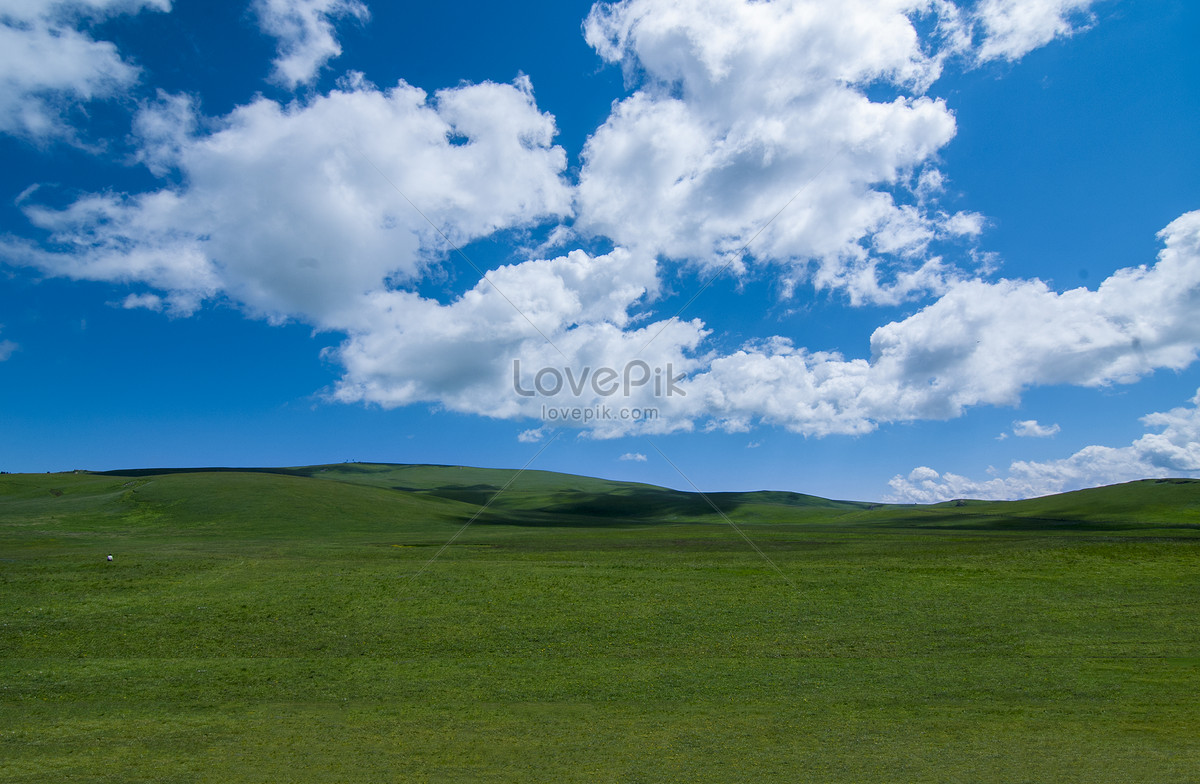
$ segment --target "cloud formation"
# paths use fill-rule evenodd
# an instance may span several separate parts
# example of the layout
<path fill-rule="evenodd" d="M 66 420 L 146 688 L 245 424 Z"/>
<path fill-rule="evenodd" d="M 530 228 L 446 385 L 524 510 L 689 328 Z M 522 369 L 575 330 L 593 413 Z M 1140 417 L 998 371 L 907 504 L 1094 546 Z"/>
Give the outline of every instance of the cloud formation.
<path fill-rule="evenodd" d="M 338 19 L 350 17 L 364 24 L 370 16 L 367 6 L 359 0 L 254 0 L 253 8 L 263 31 L 277 39 L 277 56 L 273 64 L 272 81 L 290 89 L 313 82 L 327 63 L 341 54 L 342 50 L 336 38 L 333 23 Z"/>
<path fill-rule="evenodd" d="M 1040 280 L 963 281 L 952 285 L 941 298 L 905 319 L 879 327 L 871 334 L 871 358 L 847 359 L 835 352 L 809 352 L 778 336 L 713 361 L 688 390 L 706 399 L 703 408 L 725 429 L 742 430 L 762 421 L 808 435 L 857 434 L 872 431 L 879 423 L 957 417 L 973 405 L 1017 405 L 1024 390 L 1032 386 L 1062 384 L 1094 386 L 1133 382 L 1159 368 L 1181 369 L 1194 362 L 1200 349 L 1200 323 L 1193 315 L 1200 310 L 1200 211 L 1184 214 L 1159 233 L 1165 245 L 1155 265 L 1119 269 L 1095 290 L 1081 288 L 1058 293 Z"/>
<path fill-rule="evenodd" d="M 956 132 L 948 104 L 925 94 L 951 58 L 969 50 L 975 25 L 1005 53 L 1057 35 L 1084 3 L 984 2 L 969 13 L 935 0 L 752 3 L 745 0 L 627 0 L 594 8 L 585 26 L 588 41 L 606 61 L 622 64 L 635 88 L 586 142 L 577 187 L 568 182 L 566 153 L 554 144 L 555 120 L 537 107 L 531 82 L 464 84 L 431 95 L 404 82 L 382 90 L 352 72 L 334 90 L 283 104 L 261 96 L 222 117 L 203 117 L 193 97 L 163 93 L 143 103 L 133 123 L 138 160 L 164 182 L 156 191 L 89 193 L 66 204 L 31 187 L 18 204 L 44 239 L 0 238 L 3 256 L 53 275 L 133 285 L 122 306 L 189 314 L 207 300 L 224 299 L 275 323 L 293 318 L 346 336 L 327 356 L 343 368 L 329 399 L 391 407 L 423 403 L 457 412 L 581 428 L 598 437 L 702 428 L 740 431 L 766 424 L 813 436 L 867 433 L 886 423 L 957 417 L 977 405 L 1013 405 L 1034 385 L 1130 383 L 1159 368 L 1181 369 L 1195 361 L 1200 343 L 1200 212 L 1184 214 L 1164 229 L 1158 263 L 1120 269 L 1095 289 L 1056 290 L 1040 280 L 990 280 L 942 260 L 941 243 L 979 235 L 982 216 L 942 211 L 937 197 L 946 185 L 936 157 Z M 788 287 L 801 281 L 843 293 L 853 303 L 895 303 L 931 293 L 938 299 L 872 333 L 867 357 L 809 350 L 785 334 L 750 340 L 731 353 L 716 353 L 703 321 L 650 321 L 665 258 L 711 267 L 742 263 L 737 253 L 744 245 Z M 420 293 L 452 244 L 574 219 L 573 232 L 616 242 L 608 253 L 568 250 L 503 266 L 448 302 Z M 280 77 L 292 87 L 309 82 L 336 49 L 331 19 L 365 14 L 355 2 L 261 0 L 255 9 L 281 41 Z M 642 373 L 651 374 L 615 394 L 589 383 L 604 373 Z M 520 393 L 542 371 L 565 382 L 552 396 Z M 663 394 L 651 381 L 682 376 L 677 394 Z M 98 3 L 101 8 L 141 8 L 150 3 Z"/>
<path fill-rule="evenodd" d="M 939 4 L 915 1 L 822 3 L 808 2 L 753 3 L 742 0 L 626 0 L 594 7 L 585 24 L 586 39 L 606 61 L 620 64 L 639 89 L 616 105 L 609 119 L 587 140 L 577 195 L 578 231 L 608 237 L 637 251 L 714 267 L 729 263 L 738 271 L 744 246 L 758 259 L 782 265 L 788 278 L 846 292 L 853 303 L 896 303 L 921 293 L 941 291 L 956 272 L 929 250 L 934 242 L 976 236 L 982 225 L 977 215 L 945 212 L 917 198 L 917 183 L 940 181 L 934 156 L 955 136 L 955 120 L 946 102 L 923 94 L 941 72 L 942 61 L 916 31 L 915 18 L 937 19 Z M 871 99 L 867 87 L 887 86 L 891 97 Z"/>
<path fill-rule="evenodd" d="M 595 406 L 609 404 L 656 409 L 653 421 L 576 421 L 601 437 L 648 429 L 659 432 L 700 427 L 742 431 L 767 423 L 806 435 L 863 434 L 885 423 L 957 417 L 976 405 L 1015 405 L 1028 387 L 1052 384 L 1095 386 L 1132 382 L 1158 368 L 1180 369 L 1192 363 L 1200 349 L 1200 327 L 1193 316 L 1200 306 L 1200 211 L 1179 217 L 1160 234 L 1165 245 L 1155 265 L 1120 269 L 1094 290 L 1055 291 L 1041 281 L 965 281 L 953 285 L 942 298 L 905 319 L 879 327 L 871 337 L 871 357 L 855 358 L 796 347 L 785 336 L 753 341 L 727 355 L 706 352 L 707 331 L 702 321 L 642 323 L 635 318 L 638 307 L 657 287 L 656 266 L 648 257 L 620 249 L 598 257 L 579 252 L 500 268 L 477 287 L 447 306 L 404 292 L 381 292 L 366 299 L 360 328 L 333 354 L 346 369 L 335 398 L 394 406 L 433 401 L 451 410 L 497 417 L 538 417 L 544 406 Z M 635 358 L 686 375 L 677 395 L 655 395 L 648 384 L 620 398 L 606 398 L 584 385 L 578 394 L 523 397 L 514 392 L 512 362 L 522 363 L 527 388 L 536 369 L 549 368 L 559 375 L 603 367 L 621 368 Z M 1019 425 L 1022 435 L 1050 434 L 1054 427 Z"/>
<path fill-rule="evenodd" d="M 654 261 L 619 249 L 597 257 L 578 250 L 557 258 L 533 260 L 496 269 L 472 289 L 447 305 L 404 291 L 376 292 L 362 299 L 348 339 L 331 354 L 346 370 L 333 395 L 339 401 L 376 403 L 388 407 L 431 401 L 453 411 L 503 418 L 542 417 L 543 407 L 576 409 L 607 405 L 618 410 L 658 406 L 652 384 L 631 386 L 629 393 L 602 394 L 609 384 L 592 385 L 596 373 L 608 367 L 620 376 L 634 357 L 652 369 L 672 366 L 677 373 L 687 373 L 698 365 L 690 355 L 706 334 L 698 321 L 635 326 L 629 308 L 657 285 Z M 565 419 L 565 424 L 618 435 L 637 425 L 633 420 Z M 562 386 L 551 395 L 522 395 L 517 389 L 534 390 L 537 373 L 545 371 L 543 389 Z M 638 351 L 662 325 L 667 327 L 663 337 L 643 353 Z M 673 427 L 687 427 L 686 420 L 672 417 Z"/>
<path fill-rule="evenodd" d="M 122 57 L 113 43 L 94 39 L 78 28 L 83 22 L 121 14 L 136 13 L 144 9 L 170 11 L 170 0 L 106 0 L 31 2 L 0 0 L 0 132 L 41 140 L 58 137 L 72 138 L 73 132 L 65 117 L 71 106 L 116 95 L 137 81 L 140 70 Z"/>
<path fill-rule="evenodd" d="M 190 313 L 205 299 L 223 294 L 244 305 L 250 313 L 278 320 L 296 316 L 325 329 L 357 325 L 361 297 L 418 279 L 447 246 L 443 234 L 456 244 L 570 212 L 569 189 L 559 176 L 566 165 L 565 153 L 552 143 L 555 122 L 537 109 L 527 79 L 508 85 L 488 83 L 445 89 L 432 96 L 404 83 L 385 91 L 357 79 L 328 94 L 286 106 L 262 97 L 213 122 L 212 132 L 192 133 L 200 124 L 187 97 L 162 95 L 143 109 L 134 126 L 143 138 L 142 157 L 154 171 L 176 171 L 181 184 L 139 194 L 98 193 L 84 196 L 61 210 L 41 205 L 36 191 L 26 195 L 22 208 L 33 225 L 49 233 L 47 246 L 8 239 L 3 249 L 11 259 L 69 278 L 145 284 L 164 293 L 173 312 Z"/>
<path fill-rule="evenodd" d="M 980 29 L 980 41 L 977 54 L 980 61 L 999 59 L 1016 61 L 1031 51 L 1059 37 L 1070 36 L 1092 20 L 1089 10 L 1099 0 L 982 0 L 974 9 L 974 17 Z"/>
<path fill-rule="evenodd" d="M 1055 435 L 1061 431 L 1061 427 L 1057 424 L 1047 425 L 1042 425 L 1036 420 L 1024 420 L 1013 422 L 1013 434 L 1019 437 L 1046 438 Z"/>
<path fill-rule="evenodd" d="M 1145 416 L 1140 420 L 1146 427 L 1158 430 L 1141 436 L 1126 447 L 1088 446 L 1063 459 L 1042 462 L 1016 461 L 1011 464 L 1006 476 L 985 480 L 976 480 L 952 473 L 940 473 L 926 466 L 918 467 L 905 476 L 896 476 L 889 483 L 893 491 L 888 500 L 900 502 L 931 503 L 960 498 L 1003 500 L 1026 498 L 1152 477 L 1200 477 L 1200 390 L 1186 406 Z"/>

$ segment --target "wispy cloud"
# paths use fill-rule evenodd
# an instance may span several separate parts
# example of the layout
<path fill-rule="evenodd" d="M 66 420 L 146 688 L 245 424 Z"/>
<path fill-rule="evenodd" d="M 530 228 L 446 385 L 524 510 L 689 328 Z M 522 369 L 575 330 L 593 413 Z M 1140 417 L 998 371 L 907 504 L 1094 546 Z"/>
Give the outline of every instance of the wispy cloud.
<path fill-rule="evenodd" d="M 151 293 L 144 293 L 140 294 L 128 294 L 121 303 L 121 307 L 125 309 L 145 309 L 157 312 L 162 311 L 165 305 L 163 298 L 158 295 Z"/>
<path fill-rule="evenodd" d="M 1147 415 L 1141 419 L 1142 424 L 1159 432 L 1147 432 L 1126 447 L 1088 446 L 1065 458 L 1048 461 L 1015 461 L 1010 465 L 1007 475 L 987 480 L 976 480 L 949 472 L 941 473 L 927 466 L 916 467 L 907 475 L 894 477 L 890 482 L 893 492 L 888 500 L 907 502 L 929 503 L 961 498 L 997 499 L 1001 500 L 1034 497 L 1072 490 L 1151 477 L 1184 476 L 1200 476 L 1200 389 L 1187 406 Z"/>
<path fill-rule="evenodd" d="M 1043 438 L 1055 435 L 1061 431 L 1061 427 L 1057 424 L 1047 425 L 1042 425 L 1036 420 L 1025 420 L 1013 422 L 1013 434 L 1019 437 Z"/>
<path fill-rule="evenodd" d="M 349 17 L 365 23 L 370 15 L 366 5 L 358 0 L 255 0 L 253 7 L 263 31 L 278 39 L 278 55 L 274 62 L 272 81 L 290 89 L 313 82 L 326 63 L 341 54 L 342 49 L 335 35 L 333 23 L 339 19 Z"/>
<path fill-rule="evenodd" d="M 94 39 L 84 28 L 86 24 L 108 16 L 138 12 L 145 8 L 162 11 L 170 11 L 170 0 L 90 0 L 86 3 L 66 2 L 7 2 L 0 4 L 0 75 L 0 131 L 42 141 L 58 138 L 73 139 L 76 133 L 65 117 L 72 106 L 116 95 L 140 79 L 140 69 L 122 57 L 112 42 Z"/>
<path fill-rule="evenodd" d="M 1089 10 L 1099 0 L 982 0 L 974 9 L 973 16 L 980 28 L 981 39 L 977 54 L 980 61 L 999 59 L 1015 61 L 1031 51 L 1059 37 L 1069 36 L 1088 25 L 1093 20 Z"/>

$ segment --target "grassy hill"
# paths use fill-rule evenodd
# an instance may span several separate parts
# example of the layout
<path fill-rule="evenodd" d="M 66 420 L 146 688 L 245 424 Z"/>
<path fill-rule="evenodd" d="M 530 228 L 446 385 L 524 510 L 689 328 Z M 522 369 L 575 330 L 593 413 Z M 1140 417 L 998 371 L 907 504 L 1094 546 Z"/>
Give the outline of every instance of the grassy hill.
<path fill-rule="evenodd" d="M 645 484 L 621 482 L 535 470 L 524 471 L 429 465 L 338 464 L 296 468 L 244 469 L 248 473 L 263 473 L 320 479 L 341 483 L 387 489 L 423 498 L 438 498 L 470 504 L 473 515 L 479 506 L 488 505 L 486 520 L 533 524 L 544 522 L 600 524 L 606 521 L 662 522 L 715 516 L 714 505 L 726 514 L 752 505 L 765 514 L 778 507 L 799 512 L 804 509 L 837 510 L 867 509 L 869 504 L 836 501 L 795 493 L 773 492 L 707 494 L 707 501 L 700 494 L 682 492 Z M 144 469 L 107 473 L 114 476 L 168 476 L 196 470 Z M 202 469 L 203 472 L 236 473 L 240 469 Z"/>
<path fill-rule="evenodd" d="M 334 464 L 291 468 L 138 469 L 85 475 L 148 479 L 153 477 L 171 482 L 211 481 L 216 485 L 196 491 L 213 500 L 246 492 L 269 500 L 277 490 L 299 493 L 294 503 L 339 505 L 356 491 L 341 486 L 335 491 L 287 483 L 277 484 L 262 475 L 310 479 L 388 490 L 393 503 L 429 504 L 428 514 L 434 519 L 475 518 L 477 522 L 525 525 L 581 525 L 721 521 L 722 513 L 735 522 L 853 522 L 888 526 L 1005 527 L 1069 526 L 1078 529 L 1146 527 L 1200 527 L 1200 479 L 1152 479 L 1014 502 L 962 500 L 930 505 L 901 505 L 832 500 L 798 493 L 780 491 L 691 493 L 649 485 L 548 472 L 430 465 Z M 179 476 L 225 475 L 222 479 L 180 480 Z M 256 481 L 264 484 L 259 492 L 250 491 Z M 373 504 L 376 497 L 367 495 L 362 503 Z M 238 511 L 249 511 L 241 500 Z"/>
<path fill-rule="evenodd" d="M 558 474 L 435 466 L 343 464 L 279 469 L 147 470 L 0 476 L 0 781 L 730 781 L 1191 781 L 1200 766 L 1200 605 L 1200 481 L 1153 480 L 1010 503 L 972 501 L 926 506 L 861 504 L 779 492 L 711 494 L 720 515 L 698 494 Z"/>

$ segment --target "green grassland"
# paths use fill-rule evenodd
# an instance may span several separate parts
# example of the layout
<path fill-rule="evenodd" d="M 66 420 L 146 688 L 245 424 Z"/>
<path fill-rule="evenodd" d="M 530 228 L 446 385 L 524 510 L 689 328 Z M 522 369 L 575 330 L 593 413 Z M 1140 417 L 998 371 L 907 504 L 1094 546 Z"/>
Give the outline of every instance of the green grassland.
<path fill-rule="evenodd" d="M 822 782 L 1196 782 L 1200 773 L 1200 481 L 1152 480 L 1025 501 L 896 506 L 833 501 L 792 493 L 696 494 L 550 473 L 448 467 L 347 464 L 287 469 L 163 470 L 0 476 L 0 782 L 536 781 L 561 782 L 741 781 Z"/>

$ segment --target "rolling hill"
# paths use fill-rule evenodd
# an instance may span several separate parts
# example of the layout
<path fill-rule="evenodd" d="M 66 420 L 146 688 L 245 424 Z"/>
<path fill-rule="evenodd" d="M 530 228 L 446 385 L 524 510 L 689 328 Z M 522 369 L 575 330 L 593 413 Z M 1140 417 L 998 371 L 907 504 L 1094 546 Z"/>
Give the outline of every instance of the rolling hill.
<path fill-rule="evenodd" d="M 70 490 L 68 501 L 53 502 L 62 508 L 73 502 L 100 504 L 110 515 L 173 508 L 183 522 L 213 513 L 226 520 L 233 511 L 266 523 L 290 511 L 292 520 L 335 510 L 345 519 L 406 518 L 528 525 L 607 525 L 721 521 L 721 514 L 738 523 L 832 522 L 884 526 L 1006 527 L 1071 526 L 1078 529 L 1167 528 L 1200 528 L 1200 480 L 1172 478 L 1144 480 L 1020 501 L 1000 502 L 962 500 L 930 505 L 885 504 L 836 500 L 783 491 L 691 493 L 649 485 L 533 470 L 490 469 L 455 466 L 346 463 L 304 467 L 270 468 L 142 469 L 43 475 L 9 475 L 0 485 L 6 504 L 15 500 L 14 490 L 20 486 L 27 501 L 49 503 L 55 489 Z"/>
<path fill-rule="evenodd" d="M 32 782 L 727 781 L 1191 781 L 1200 766 L 1200 608 L 1200 481 L 1151 480 L 1010 503 L 966 501 L 927 506 L 866 504 L 781 492 L 699 494 L 560 474 L 422 465 L 339 464 L 296 468 L 167 469 L 0 475 L 0 781 Z"/>

